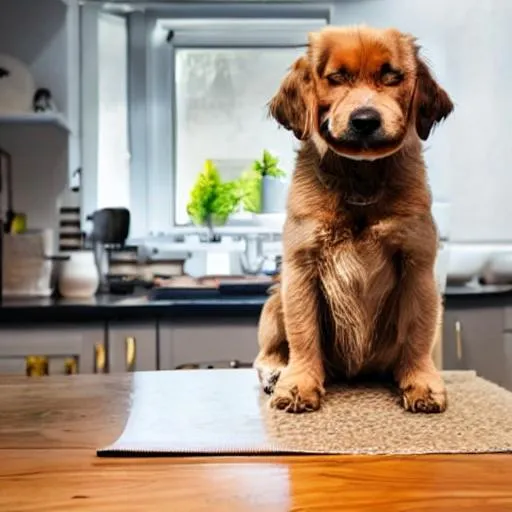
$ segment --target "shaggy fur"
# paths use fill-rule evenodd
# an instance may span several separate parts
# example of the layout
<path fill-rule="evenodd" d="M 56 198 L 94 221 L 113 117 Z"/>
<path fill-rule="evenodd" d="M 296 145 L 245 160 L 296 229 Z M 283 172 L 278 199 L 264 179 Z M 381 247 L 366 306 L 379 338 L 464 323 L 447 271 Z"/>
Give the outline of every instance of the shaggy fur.
<path fill-rule="evenodd" d="M 302 141 L 288 199 L 287 217 L 283 235 L 284 248 L 281 280 L 263 308 L 259 326 L 260 352 L 254 364 L 273 407 L 297 413 L 319 408 L 326 380 L 380 374 L 392 374 L 401 392 L 403 407 L 414 412 L 444 412 L 447 402 L 444 384 L 430 356 L 439 332 L 442 304 L 434 274 L 438 238 L 431 212 L 431 201 L 420 139 L 426 140 L 434 125 L 449 115 L 454 108 L 446 92 L 435 82 L 412 37 L 393 29 L 379 30 L 366 27 L 330 28 L 311 34 L 308 54 L 296 60 L 270 104 L 270 115 Z M 380 115 L 380 127 L 369 135 L 354 132 L 352 118 L 362 107 Z"/>

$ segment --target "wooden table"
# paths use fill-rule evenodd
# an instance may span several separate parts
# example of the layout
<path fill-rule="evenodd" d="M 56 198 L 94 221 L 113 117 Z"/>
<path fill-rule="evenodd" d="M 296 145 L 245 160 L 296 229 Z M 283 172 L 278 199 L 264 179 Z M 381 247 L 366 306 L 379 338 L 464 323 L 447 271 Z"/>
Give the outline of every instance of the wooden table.
<path fill-rule="evenodd" d="M 239 512 L 250 511 L 387 511 L 500 511 L 512 510 L 512 457 L 507 455 L 393 457 L 301 456 L 253 458 L 155 459 L 101 459 L 96 457 L 95 449 L 113 442 L 123 429 L 130 407 L 130 375 L 99 375 L 95 376 L 53 377 L 37 379 L 0 378 L 0 512 L 26 511 L 51 512 L 78 510 L 105 511 Z"/>

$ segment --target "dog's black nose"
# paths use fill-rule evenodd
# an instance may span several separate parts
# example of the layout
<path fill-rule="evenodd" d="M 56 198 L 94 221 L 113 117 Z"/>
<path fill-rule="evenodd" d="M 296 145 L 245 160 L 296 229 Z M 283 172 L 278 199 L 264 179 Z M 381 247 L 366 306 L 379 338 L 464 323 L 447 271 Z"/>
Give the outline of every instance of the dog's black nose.
<path fill-rule="evenodd" d="M 372 134 L 380 128 L 381 124 L 381 117 L 379 112 L 373 108 L 361 108 L 352 112 L 349 122 L 352 130 L 357 134 L 367 136 Z"/>

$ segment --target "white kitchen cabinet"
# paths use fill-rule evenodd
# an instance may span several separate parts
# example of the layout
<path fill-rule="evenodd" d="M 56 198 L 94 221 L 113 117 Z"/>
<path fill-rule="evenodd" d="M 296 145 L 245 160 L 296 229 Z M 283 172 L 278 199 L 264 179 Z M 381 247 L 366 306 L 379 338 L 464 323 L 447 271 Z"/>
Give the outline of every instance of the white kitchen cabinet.
<path fill-rule="evenodd" d="M 84 374 L 103 373 L 106 369 L 106 340 L 104 324 L 90 326 L 40 326 L 17 328 L 18 327 L 0 329 L 0 374 L 18 374 L 23 375 L 31 373 L 30 369 L 34 370 L 33 374 L 41 373 L 51 375 L 80 373 Z"/>
<path fill-rule="evenodd" d="M 225 319 L 221 320 L 209 319 L 180 321 L 161 323 L 159 330 L 159 368 L 163 370 L 175 369 L 181 366 L 190 367 L 198 366 L 204 368 L 223 368 L 244 365 L 251 365 L 258 352 L 257 335 L 257 318 L 251 319 Z"/>
<path fill-rule="evenodd" d="M 108 352 L 109 372 L 112 373 L 136 371 L 152 371 L 157 369 L 157 326 L 156 321 L 150 321 L 148 322 L 135 324 L 122 322 L 116 323 L 109 323 L 108 330 Z"/>
<path fill-rule="evenodd" d="M 58 111 L 56 116 L 26 112 L 15 115 L 0 115 L 0 148 L 12 154 L 14 209 L 27 214 L 29 226 L 36 229 L 58 228 L 58 217 L 55 205 L 56 197 L 68 186 L 74 184 L 72 177 L 81 166 L 80 141 L 80 11 L 79 0 L 2 0 L 0 11 L 0 53 L 13 56 L 27 65 L 33 77 L 36 88 L 45 88 L 50 90 Z"/>

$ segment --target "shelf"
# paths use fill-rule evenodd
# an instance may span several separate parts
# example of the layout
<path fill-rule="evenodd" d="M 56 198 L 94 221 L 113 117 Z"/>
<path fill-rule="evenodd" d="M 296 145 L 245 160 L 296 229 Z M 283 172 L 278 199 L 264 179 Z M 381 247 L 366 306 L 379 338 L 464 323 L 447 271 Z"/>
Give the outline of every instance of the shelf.
<path fill-rule="evenodd" d="M 0 128 L 7 125 L 24 126 L 49 126 L 57 128 L 64 131 L 69 132 L 69 128 L 63 116 L 57 113 L 23 113 L 19 114 L 0 114 Z"/>

